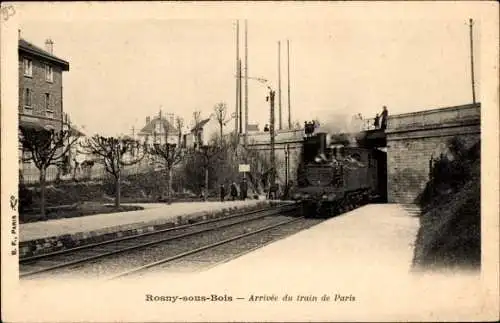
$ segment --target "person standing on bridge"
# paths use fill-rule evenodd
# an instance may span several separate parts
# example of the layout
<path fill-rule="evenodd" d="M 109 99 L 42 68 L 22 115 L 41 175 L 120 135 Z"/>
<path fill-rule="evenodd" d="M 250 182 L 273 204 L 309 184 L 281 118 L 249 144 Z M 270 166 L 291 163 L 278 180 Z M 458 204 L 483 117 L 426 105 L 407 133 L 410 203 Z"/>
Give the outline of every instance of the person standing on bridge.
<path fill-rule="evenodd" d="M 377 113 L 374 119 L 374 125 L 375 129 L 378 129 L 380 125 L 380 117 L 378 113 Z"/>
<path fill-rule="evenodd" d="M 387 127 L 388 111 L 386 106 L 383 106 L 383 110 L 381 114 L 381 129 L 385 130 Z"/>

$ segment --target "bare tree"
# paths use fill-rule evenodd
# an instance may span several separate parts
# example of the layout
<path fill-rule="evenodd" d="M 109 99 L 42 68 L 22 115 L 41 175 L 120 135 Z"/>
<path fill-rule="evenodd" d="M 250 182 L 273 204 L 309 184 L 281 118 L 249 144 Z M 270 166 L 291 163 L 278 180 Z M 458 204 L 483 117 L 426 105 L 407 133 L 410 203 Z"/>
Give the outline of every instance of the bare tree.
<path fill-rule="evenodd" d="M 197 126 L 201 121 L 201 111 L 197 111 L 199 110 L 193 112 L 193 128 Z"/>
<path fill-rule="evenodd" d="M 200 125 L 201 119 L 201 112 L 199 111 L 194 111 L 193 114 L 193 127 L 192 131 L 195 138 L 194 139 L 195 145 L 199 146 L 200 145 L 202 144 L 201 131 Z"/>
<path fill-rule="evenodd" d="M 23 161 L 32 161 L 39 171 L 40 193 L 40 208 L 41 216 L 45 217 L 45 192 L 47 168 L 52 165 L 60 167 L 67 155 L 72 145 L 77 141 L 78 137 L 73 135 L 72 130 L 65 130 L 57 131 L 53 130 L 20 128 L 21 132 L 21 136 L 20 140 L 24 151 L 30 152 L 28 157 L 23 156 Z"/>
<path fill-rule="evenodd" d="M 205 188 L 204 199 L 206 201 L 208 197 L 209 179 L 209 168 L 218 163 L 215 163 L 215 159 L 218 158 L 223 151 L 221 147 L 210 145 L 203 145 L 197 152 L 202 156 L 202 160 L 204 171 L 205 179 L 204 184 Z"/>
<path fill-rule="evenodd" d="M 178 116 L 177 116 L 175 120 L 176 124 L 176 126 L 178 133 L 178 146 L 181 147 L 182 145 L 182 131 L 184 124 L 184 120 L 182 117 Z"/>
<path fill-rule="evenodd" d="M 178 133 L 179 144 L 173 144 L 168 142 L 168 135 L 172 132 L 170 128 L 172 126 L 169 122 L 165 122 L 164 131 L 164 142 L 156 143 L 156 142 L 151 145 L 146 145 L 148 153 L 153 157 L 153 161 L 158 164 L 164 168 L 166 172 L 167 188 L 167 199 L 169 202 L 171 198 L 172 184 L 172 168 L 176 165 L 182 160 L 183 152 L 182 148 L 180 144 L 181 143 L 182 119 L 178 117 L 176 121 L 179 128 Z"/>
<path fill-rule="evenodd" d="M 217 104 L 214 107 L 214 113 L 217 121 L 219 125 L 220 139 L 220 144 L 222 147 L 223 143 L 223 128 L 228 120 L 226 120 L 227 112 L 227 108 L 226 103 L 222 102 Z"/>
<path fill-rule="evenodd" d="M 106 172 L 113 176 L 115 183 L 115 206 L 120 207 L 121 187 L 121 177 L 122 167 L 133 165 L 141 161 L 145 155 L 146 149 L 142 149 L 138 142 L 128 137 L 117 138 L 113 137 L 105 137 L 97 135 L 86 139 L 81 145 L 84 152 L 88 154 L 100 157 L 97 161 L 104 164 Z"/>

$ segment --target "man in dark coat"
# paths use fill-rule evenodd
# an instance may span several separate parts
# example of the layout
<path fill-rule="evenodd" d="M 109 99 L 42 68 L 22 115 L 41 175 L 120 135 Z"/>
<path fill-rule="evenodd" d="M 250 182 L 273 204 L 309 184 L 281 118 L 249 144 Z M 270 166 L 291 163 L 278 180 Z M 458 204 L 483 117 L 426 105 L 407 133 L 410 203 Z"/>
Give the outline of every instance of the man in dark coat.
<path fill-rule="evenodd" d="M 386 106 L 383 106 L 383 110 L 381 116 L 381 129 L 386 129 L 387 127 L 387 125 L 388 111 Z"/>
<path fill-rule="evenodd" d="M 248 197 L 247 196 L 248 185 L 246 180 L 245 177 L 240 185 L 240 189 L 241 199 L 244 200 Z"/>
<path fill-rule="evenodd" d="M 220 188 L 220 198 L 221 202 L 224 202 L 225 197 L 226 193 L 226 191 L 223 183 L 222 185 L 221 183 Z"/>
<path fill-rule="evenodd" d="M 380 124 L 380 118 L 379 114 L 376 114 L 375 118 L 374 119 L 374 126 L 377 130 L 379 128 Z"/>
<path fill-rule="evenodd" d="M 238 196 L 238 192 L 237 188 L 236 183 L 233 182 L 231 185 L 230 189 L 231 197 L 233 201 L 236 200 L 237 196 Z"/>

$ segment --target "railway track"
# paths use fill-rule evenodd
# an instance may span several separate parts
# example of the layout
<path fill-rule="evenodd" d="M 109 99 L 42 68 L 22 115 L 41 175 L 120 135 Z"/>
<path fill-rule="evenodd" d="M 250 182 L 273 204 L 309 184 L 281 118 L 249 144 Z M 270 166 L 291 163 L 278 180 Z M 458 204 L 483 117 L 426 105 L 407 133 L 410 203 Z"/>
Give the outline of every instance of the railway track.
<path fill-rule="evenodd" d="M 280 222 L 297 220 L 292 215 L 296 215 L 298 210 L 297 205 L 289 205 L 271 209 L 254 211 L 223 218 L 191 224 L 132 237 L 128 237 L 48 254 L 20 260 L 20 277 L 25 279 L 34 278 L 73 275 L 79 278 L 83 276 L 108 276 L 146 266 L 168 258 L 178 257 L 196 249 L 200 249 L 202 245 L 211 245 L 228 243 L 230 238 L 264 229 L 269 230 Z"/>
<path fill-rule="evenodd" d="M 132 269 L 109 277 L 110 280 L 133 276 L 140 276 L 155 272 L 194 272 L 204 270 L 226 262 L 262 247 L 272 242 L 312 226 L 323 220 L 312 220 L 301 217 L 295 218 L 282 219 L 271 225 L 248 232 L 233 236 L 218 242 L 207 244 L 180 254 L 162 259 L 156 262 Z"/>

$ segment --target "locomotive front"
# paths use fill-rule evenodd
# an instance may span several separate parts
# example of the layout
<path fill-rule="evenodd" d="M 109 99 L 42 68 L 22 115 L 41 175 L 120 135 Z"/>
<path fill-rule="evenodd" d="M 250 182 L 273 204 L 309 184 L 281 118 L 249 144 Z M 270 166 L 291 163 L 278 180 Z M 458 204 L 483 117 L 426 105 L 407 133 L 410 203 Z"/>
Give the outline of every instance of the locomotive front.
<path fill-rule="evenodd" d="M 304 138 L 301 157 L 298 169 L 297 187 L 292 194 L 293 199 L 302 202 L 305 216 L 315 216 L 319 215 L 326 216 L 343 212 L 365 202 L 376 178 L 372 177 L 376 173 L 369 149 L 346 147 L 339 145 L 331 147 L 326 133 L 319 133 Z"/>

